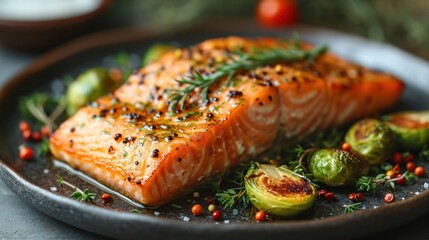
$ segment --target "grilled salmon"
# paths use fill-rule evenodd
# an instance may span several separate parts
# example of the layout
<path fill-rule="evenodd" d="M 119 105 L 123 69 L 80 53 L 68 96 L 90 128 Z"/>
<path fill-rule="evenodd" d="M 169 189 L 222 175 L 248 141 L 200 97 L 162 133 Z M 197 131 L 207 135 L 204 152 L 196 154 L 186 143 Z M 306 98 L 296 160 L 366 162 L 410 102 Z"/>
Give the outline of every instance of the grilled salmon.
<path fill-rule="evenodd" d="M 129 197 L 147 205 L 156 206 L 167 202 L 199 183 L 246 159 L 256 156 L 270 147 L 278 135 L 287 140 L 295 141 L 315 131 L 343 124 L 391 108 L 398 100 L 404 87 L 401 81 L 390 75 L 372 71 L 347 61 L 329 52 L 318 57 L 311 63 L 306 61 L 286 62 L 281 61 L 247 70 L 241 70 L 212 84 L 206 93 L 208 97 L 202 102 L 203 88 L 197 88 L 189 94 L 184 107 L 171 110 L 171 89 L 184 90 L 189 86 L 178 80 L 197 72 L 202 76 L 215 74 L 217 64 L 233 61 L 230 54 L 238 49 L 244 53 L 259 48 L 289 48 L 291 43 L 271 38 L 248 39 L 236 37 L 208 40 L 190 48 L 179 49 L 166 53 L 158 60 L 134 73 L 127 82 L 113 93 L 89 104 L 63 123 L 50 138 L 50 149 L 54 156 Z M 312 45 L 302 44 L 302 48 L 312 49 Z"/>

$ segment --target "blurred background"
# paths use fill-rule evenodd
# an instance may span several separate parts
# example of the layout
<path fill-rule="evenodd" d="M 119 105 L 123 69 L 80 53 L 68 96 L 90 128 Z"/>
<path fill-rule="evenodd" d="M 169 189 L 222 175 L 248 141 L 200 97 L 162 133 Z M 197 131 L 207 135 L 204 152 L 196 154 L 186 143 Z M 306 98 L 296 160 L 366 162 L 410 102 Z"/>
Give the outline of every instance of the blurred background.
<path fill-rule="evenodd" d="M 429 1 L 425 0 L 291 0 L 147 0 L 110 1 L 98 0 L 65 0 L 61 1 L 47 0 L 0 0 L 0 38 L 4 45 L 23 50 L 39 49 L 45 49 L 75 37 L 90 32 L 132 26 L 171 27 L 178 25 L 191 25 L 212 18 L 219 18 L 223 17 L 247 19 L 269 27 L 285 27 L 295 24 L 306 24 L 330 28 L 363 36 L 372 39 L 392 43 L 429 60 Z M 60 18 L 60 13 L 72 15 L 72 1 L 77 7 L 80 3 L 82 13 L 85 4 L 88 9 L 98 4 L 105 3 L 106 7 L 89 18 L 75 22 L 76 26 L 70 29 L 62 27 L 46 30 L 51 22 L 45 19 L 39 19 L 48 10 L 59 13 L 51 18 Z M 32 23 L 31 15 L 27 12 L 33 13 L 33 19 L 43 23 L 22 29 L 24 35 L 16 33 L 18 28 L 24 28 L 22 22 Z M 49 42 L 48 36 L 42 37 L 41 43 L 37 43 L 37 38 L 50 34 L 57 40 Z M 11 39 L 5 40 L 11 32 L 15 31 Z M 27 38 L 33 38 L 32 43 L 24 42 Z M 61 7 L 65 7 L 70 11 L 61 12 Z M 9 23 L 9 28 L 9 32 L 4 29 Z M 34 32 L 37 28 L 45 31 Z M 55 6 L 57 3 L 57 7 L 46 8 L 46 6 Z M 41 12 L 38 17 L 34 12 Z M 39 9 L 37 5 L 45 6 Z M 66 6 L 65 2 L 71 3 Z M 75 14 L 79 14 L 77 9 Z"/>

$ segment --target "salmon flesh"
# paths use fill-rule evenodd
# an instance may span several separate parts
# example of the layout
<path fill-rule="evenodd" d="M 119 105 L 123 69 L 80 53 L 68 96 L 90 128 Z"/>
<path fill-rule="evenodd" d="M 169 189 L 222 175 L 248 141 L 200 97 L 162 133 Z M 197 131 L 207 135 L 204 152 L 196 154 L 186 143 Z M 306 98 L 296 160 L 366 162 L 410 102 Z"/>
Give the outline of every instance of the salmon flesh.
<path fill-rule="evenodd" d="M 228 54 L 238 50 L 245 52 L 258 48 L 287 48 L 291 45 L 282 40 L 271 38 L 250 39 L 235 37 L 207 40 L 195 46 L 168 52 L 159 59 L 133 74 L 126 83 L 110 95 L 103 97 L 83 108 L 62 124 L 50 138 L 50 149 L 54 156 L 102 183 L 143 204 L 157 206 L 169 201 L 206 179 L 220 173 L 242 161 L 256 156 L 271 147 L 278 134 L 285 140 L 296 141 L 315 131 L 337 126 L 368 116 L 376 114 L 393 106 L 399 99 L 404 87 L 403 83 L 391 75 L 369 70 L 359 65 L 351 63 L 329 52 L 325 53 L 310 63 L 303 61 L 288 63 L 279 62 L 249 70 L 241 70 L 230 79 L 225 78 L 211 86 L 208 92 L 208 101 L 201 102 L 200 88 L 190 94 L 184 109 L 173 112 L 168 110 L 171 98 L 168 93 L 171 89 L 183 89 L 187 87 L 176 80 L 185 78 L 196 71 L 203 75 L 213 74 L 217 64 L 232 61 Z M 311 49 L 310 45 L 304 43 L 303 47 Z"/>

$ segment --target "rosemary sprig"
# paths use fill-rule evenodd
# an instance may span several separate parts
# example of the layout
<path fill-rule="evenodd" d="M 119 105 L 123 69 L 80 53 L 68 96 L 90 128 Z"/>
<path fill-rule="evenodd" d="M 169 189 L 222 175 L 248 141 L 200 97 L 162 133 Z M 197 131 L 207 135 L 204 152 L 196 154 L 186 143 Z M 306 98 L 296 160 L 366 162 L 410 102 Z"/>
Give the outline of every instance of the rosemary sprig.
<path fill-rule="evenodd" d="M 70 183 L 66 181 L 59 175 L 57 177 L 57 182 L 60 186 L 65 185 L 73 189 L 74 190 L 72 194 L 68 197 L 70 197 L 81 202 L 85 202 L 94 203 L 96 198 L 96 194 L 89 191 L 89 189 L 86 189 L 82 190 Z"/>
<path fill-rule="evenodd" d="M 356 203 L 355 203 L 347 205 L 343 205 L 343 214 L 351 213 L 352 212 L 356 211 L 361 204 L 360 202 Z"/>
<path fill-rule="evenodd" d="M 252 51 L 247 53 L 240 51 L 235 52 L 234 55 L 228 55 L 229 61 L 223 63 L 216 67 L 214 73 L 207 75 L 203 75 L 196 70 L 192 75 L 176 81 L 187 86 L 182 89 L 169 89 L 169 98 L 171 102 L 169 106 L 169 111 L 174 112 L 178 106 L 180 110 L 182 110 L 191 93 L 197 90 L 200 90 L 201 102 L 208 102 L 208 95 L 210 87 L 215 83 L 226 77 L 226 83 L 228 84 L 236 73 L 241 70 L 250 70 L 262 66 L 279 62 L 283 62 L 287 63 L 305 60 L 311 62 L 318 56 L 324 53 L 327 49 L 326 45 L 319 46 L 307 51 L 293 44 L 291 48 L 287 49 L 283 48 L 261 49 Z"/>

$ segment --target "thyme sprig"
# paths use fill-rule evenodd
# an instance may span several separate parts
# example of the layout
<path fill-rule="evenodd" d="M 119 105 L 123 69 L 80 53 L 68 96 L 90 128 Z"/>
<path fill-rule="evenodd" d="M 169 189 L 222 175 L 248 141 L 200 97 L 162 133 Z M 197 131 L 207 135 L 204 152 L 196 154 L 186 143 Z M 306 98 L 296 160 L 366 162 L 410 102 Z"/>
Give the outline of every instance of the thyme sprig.
<path fill-rule="evenodd" d="M 31 95 L 24 97 L 20 102 L 20 110 L 22 114 L 37 121 L 39 123 L 48 127 L 51 133 L 61 121 L 61 117 L 65 112 L 66 105 L 64 97 L 59 99 L 54 97 L 53 94 L 47 93 L 40 93 L 38 92 Z"/>
<path fill-rule="evenodd" d="M 89 189 L 86 189 L 82 190 L 74 185 L 66 181 L 59 175 L 57 177 L 57 182 L 60 186 L 65 185 L 73 189 L 74 190 L 69 197 L 70 197 L 81 202 L 85 202 L 94 203 L 96 198 L 96 194 L 89 191 Z"/>
<path fill-rule="evenodd" d="M 228 84 L 236 73 L 241 70 L 251 70 L 258 67 L 279 62 L 287 63 L 306 60 L 312 62 L 318 56 L 322 54 L 327 50 L 327 46 L 325 45 L 318 46 L 310 50 L 305 50 L 299 47 L 299 44 L 292 44 L 292 48 L 282 48 L 260 49 L 251 51 L 246 53 L 240 50 L 228 55 L 229 60 L 216 67 L 214 72 L 207 75 L 203 75 L 198 71 L 194 71 L 192 75 L 176 81 L 187 86 L 182 89 L 169 89 L 169 98 L 171 102 L 169 106 L 169 111 L 174 112 L 178 106 L 180 110 L 183 110 L 186 102 L 192 92 L 200 91 L 201 101 L 205 102 L 209 101 L 208 96 L 210 87 L 215 83 L 226 77 L 226 83 Z"/>
<path fill-rule="evenodd" d="M 250 204 L 250 200 L 247 194 L 246 195 L 246 190 L 244 184 L 244 179 L 250 163 L 243 163 L 235 170 L 234 174 L 229 182 L 229 184 L 233 186 L 224 190 L 219 190 L 220 188 L 221 180 L 217 181 L 217 185 L 216 189 L 217 189 L 215 196 L 216 200 L 222 205 L 224 209 L 230 209 L 237 205 L 236 204 L 240 203 L 246 207 Z"/>
<path fill-rule="evenodd" d="M 413 182 L 416 178 L 415 174 L 407 171 L 405 173 L 398 177 L 391 178 L 390 176 L 386 176 L 386 174 L 380 174 L 375 177 L 367 176 L 363 176 L 359 178 L 356 182 L 355 186 L 358 192 L 359 191 L 365 191 L 367 192 L 376 191 L 377 187 L 383 185 L 393 189 L 397 188 L 395 182 L 400 180 L 404 178 L 409 182 Z"/>

